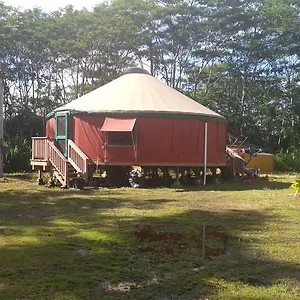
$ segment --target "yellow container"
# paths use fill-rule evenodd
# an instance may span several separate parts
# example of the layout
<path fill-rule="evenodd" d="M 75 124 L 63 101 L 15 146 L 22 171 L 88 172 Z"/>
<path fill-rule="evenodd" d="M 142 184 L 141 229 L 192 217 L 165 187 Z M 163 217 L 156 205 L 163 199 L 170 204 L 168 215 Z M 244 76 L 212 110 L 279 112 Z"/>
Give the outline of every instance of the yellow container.
<path fill-rule="evenodd" d="M 246 153 L 241 156 L 245 159 L 247 166 L 246 164 L 246 168 L 252 168 L 259 169 L 264 173 L 272 172 L 274 168 L 274 155 L 269 153 L 259 153 L 255 156 L 252 156 L 251 158 L 250 154 Z"/>

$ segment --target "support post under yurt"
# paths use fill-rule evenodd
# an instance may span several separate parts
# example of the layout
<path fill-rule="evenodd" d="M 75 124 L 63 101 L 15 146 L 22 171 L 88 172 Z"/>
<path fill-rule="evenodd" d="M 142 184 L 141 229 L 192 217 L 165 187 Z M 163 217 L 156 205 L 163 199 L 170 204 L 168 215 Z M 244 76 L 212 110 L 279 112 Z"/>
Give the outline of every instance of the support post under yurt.
<path fill-rule="evenodd" d="M 207 177 L 207 142 L 208 138 L 207 140 L 208 131 L 207 128 L 208 130 L 207 122 L 205 122 L 204 133 L 204 172 L 203 185 L 206 185 Z"/>

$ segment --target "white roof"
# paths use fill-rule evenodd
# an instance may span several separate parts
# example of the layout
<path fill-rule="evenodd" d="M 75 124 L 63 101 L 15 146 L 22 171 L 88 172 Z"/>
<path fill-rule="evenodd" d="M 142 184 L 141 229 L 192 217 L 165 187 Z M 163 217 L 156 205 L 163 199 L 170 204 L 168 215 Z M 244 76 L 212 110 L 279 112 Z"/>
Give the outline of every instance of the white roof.
<path fill-rule="evenodd" d="M 178 115 L 204 116 L 212 118 L 219 118 L 225 121 L 224 117 L 207 108 L 181 93 L 148 74 L 134 73 L 130 73 L 124 75 L 101 87 L 65 105 L 55 109 L 55 112 L 62 111 L 93 113 L 108 113 L 131 114 L 135 113 L 142 114 L 161 115 L 159 114 Z"/>

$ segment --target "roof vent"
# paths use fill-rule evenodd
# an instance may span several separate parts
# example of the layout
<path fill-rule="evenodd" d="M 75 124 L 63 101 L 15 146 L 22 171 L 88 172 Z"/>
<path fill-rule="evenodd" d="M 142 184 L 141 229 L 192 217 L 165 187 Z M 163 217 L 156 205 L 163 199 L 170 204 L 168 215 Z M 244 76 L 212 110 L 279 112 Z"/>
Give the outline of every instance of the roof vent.
<path fill-rule="evenodd" d="M 131 67 L 129 68 L 123 72 L 123 75 L 130 74 L 145 74 L 150 75 L 150 73 L 146 70 L 142 68 L 138 67 Z"/>

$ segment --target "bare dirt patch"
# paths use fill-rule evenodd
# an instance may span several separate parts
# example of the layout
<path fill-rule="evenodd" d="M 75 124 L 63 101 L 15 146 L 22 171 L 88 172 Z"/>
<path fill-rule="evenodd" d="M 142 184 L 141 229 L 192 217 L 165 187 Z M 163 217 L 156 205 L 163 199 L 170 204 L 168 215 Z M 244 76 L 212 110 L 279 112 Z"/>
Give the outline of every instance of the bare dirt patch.
<path fill-rule="evenodd" d="M 134 234 L 139 240 L 141 244 L 138 248 L 138 252 L 142 253 L 146 253 L 158 251 L 158 250 L 155 246 L 155 242 L 165 242 L 160 245 L 159 250 L 163 250 L 164 254 L 174 254 L 174 251 L 180 250 L 184 250 L 188 248 L 190 244 L 196 244 L 196 247 L 202 248 L 204 258 L 210 258 L 225 254 L 226 247 L 227 241 L 227 235 L 220 226 L 208 225 L 204 225 L 199 233 L 192 235 L 185 235 L 181 233 L 175 232 L 166 232 L 154 230 L 153 226 L 150 224 L 136 224 Z M 142 244 L 147 241 L 147 245 Z M 160 247 L 163 246 L 163 249 Z"/>

